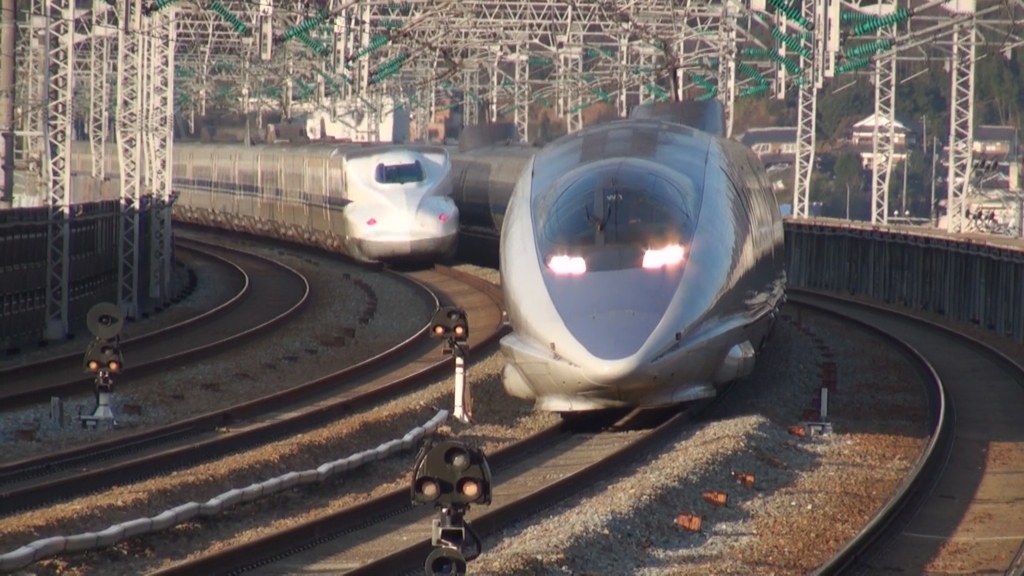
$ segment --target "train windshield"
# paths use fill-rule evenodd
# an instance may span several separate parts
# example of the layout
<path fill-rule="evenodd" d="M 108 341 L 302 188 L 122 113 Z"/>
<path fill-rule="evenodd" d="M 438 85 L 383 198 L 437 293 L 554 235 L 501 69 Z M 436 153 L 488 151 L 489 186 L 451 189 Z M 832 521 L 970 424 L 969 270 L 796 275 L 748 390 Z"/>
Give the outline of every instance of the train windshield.
<path fill-rule="evenodd" d="M 382 163 L 377 165 L 375 178 L 378 183 L 387 184 L 401 184 L 422 182 L 425 178 L 425 173 L 421 164 L 418 160 L 413 163 L 408 164 L 386 165 Z"/>
<path fill-rule="evenodd" d="M 695 224 L 696 202 L 700 200 L 694 186 L 683 190 L 648 167 L 617 162 L 588 171 L 567 184 L 560 193 L 551 194 L 551 199 L 538 205 L 538 243 L 543 258 L 555 273 L 574 273 L 644 267 L 658 268 L 680 264 Z"/>

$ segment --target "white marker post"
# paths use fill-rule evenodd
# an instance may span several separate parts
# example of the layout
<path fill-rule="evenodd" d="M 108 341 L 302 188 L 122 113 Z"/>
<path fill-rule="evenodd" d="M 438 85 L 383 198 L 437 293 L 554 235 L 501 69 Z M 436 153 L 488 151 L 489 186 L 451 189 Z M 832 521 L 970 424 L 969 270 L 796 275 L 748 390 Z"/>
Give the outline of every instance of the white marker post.
<path fill-rule="evenodd" d="M 453 416 L 461 422 L 467 424 L 472 421 L 472 400 L 469 385 L 466 376 L 465 352 L 461 346 L 456 345 L 453 347 L 455 359 L 455 392 Z"/>

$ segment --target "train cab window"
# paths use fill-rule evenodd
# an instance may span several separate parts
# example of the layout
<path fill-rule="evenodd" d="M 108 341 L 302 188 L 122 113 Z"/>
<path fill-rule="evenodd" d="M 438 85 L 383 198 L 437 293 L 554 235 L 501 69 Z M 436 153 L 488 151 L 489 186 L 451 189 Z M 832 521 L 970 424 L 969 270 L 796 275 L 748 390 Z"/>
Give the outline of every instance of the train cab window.
<path fill-rule="evenodd" d="M 425 172 L 420 162 L 418 160 L 413 163 L 408 164 L 386 165 L 381 163 L 376 166 L 375 179 L 378 183 L 387 184 L 401 184 L 421 182 L 425 180 Z"/>
<path fill-rule="evenodd" d="M 556 189 L 551 199 L 538 205 L 538 245 L 545 260 L 554 255 L 567 254 L 585 257 L 588 271 L 613 270 L 642 266 L 645 251 L 687 243 L 694 227 L 693 210 L 687 201 L 695 191 L 685 192 L 647 167 L 624 165 L 617 162 L 610 166 L 594 169 L 568 183 L 560 193 Z"/>

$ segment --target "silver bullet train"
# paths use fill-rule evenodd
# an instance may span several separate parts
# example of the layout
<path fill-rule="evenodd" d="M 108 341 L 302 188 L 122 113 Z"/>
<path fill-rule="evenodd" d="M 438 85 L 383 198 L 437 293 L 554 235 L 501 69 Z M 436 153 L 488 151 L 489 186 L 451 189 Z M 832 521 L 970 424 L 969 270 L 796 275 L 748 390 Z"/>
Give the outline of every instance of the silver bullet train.
<path fill-rule="evenodd" d="M 721 108 L 715 103 L 684 103 L 638 109 L 633 118 L 594 126 L 551 143 L 541 151 L 522 149 L 512 156 L 526 157 L 524 167 L 505 208 L 500 186 L 491 186 L 485 199 L 470 188 L 456 189 L 456 199 L 469 213 L 479 212 L 478 229 L 488 227 L 483 212 L 490 211 L 493 232 L 500 232 L 500 265 L 505 302 L 513 332 L 500 341 L 507 362 L 503 376 L 505 390 L 513 396 L 536 401 L 538 409 L 561 412 L 674 404 L 714 396 L 719 385 L 749 374 L 786 298 L 782 220 L 764 168 L 752 151 L 722 136 Z M 482 159 L 495 156 L 493 152 L 477 152 Z"/>

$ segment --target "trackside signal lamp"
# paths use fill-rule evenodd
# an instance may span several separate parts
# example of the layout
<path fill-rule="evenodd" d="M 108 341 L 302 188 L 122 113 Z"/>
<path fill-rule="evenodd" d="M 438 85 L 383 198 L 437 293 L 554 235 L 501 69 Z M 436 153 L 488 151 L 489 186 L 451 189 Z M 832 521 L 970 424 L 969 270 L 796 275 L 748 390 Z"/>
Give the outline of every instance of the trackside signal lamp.
<path fill-rule="evenodd" d="M 427 558 L 424 565 L 425 572 L 428 576 L 441 575 L 464 575 L 467 571 L 467 563 L 482 553 L 482 541 L 464 517 L 472 504 L 488 505 L 491 501 L 491 473 L 484 454 L 461 442 L 445 441 L 432 446 L 426 445 L 418 454 L 413 472 L 411 491 L 414 504 L 433 504 L 439 512 L 439 517 L 433 520 L 431 542 L 434 549 Z M 475 550 L 472 555 L 467 556 L 463 553 L 469 543 Z"/>
<path fill-rule="evenodd" d="M 450 338 L 457 342 L 465 342 L 468 338 L 469 332 L 468 319 L 466 313 L 463 309 L 451 306 L 447 306 L 439 309 L 434 316 L 431 325 L 431 336 L 435 338 Z"/>
<path fill-rule="evenodd" d="M 112 375 L 120 373 L 123 368 L 123 360 L 119 345 L 119 336 L 125 321 L 124 315 L 118 305 L 111 303 L 100 303 L 93 306 L 87 313 L 86 324 L 94 339 L 89 343 L 83 361 L 85 372 L 95 375 L 96 407 L 91 415 L 79 414 L 82 427 L 96 426 L 102 421 L 115 421 L 110 402 L 114 387 Z"/>
<path fill-rule="evenodd" d="M 123 364 L 121 353 L 115 341 L 95 339 L 90 344 L 85 355 L 85 369 L 87 373 L 97 373 L 101 371 L 106 371 L 112 373 L 119 373 Z"/>
<path fill-rule="evenodd" d="M 414 502 L 420 504 L 434 503 L 441 506 L 478 504 L 486 505 L 491 503 L 491 474 L 488 463 L 482 453 L 461 442 L 447 441 L 435 446 L 428 451 L 421 452 L 414 468 L 412 487 L 412 497 Z"/>

